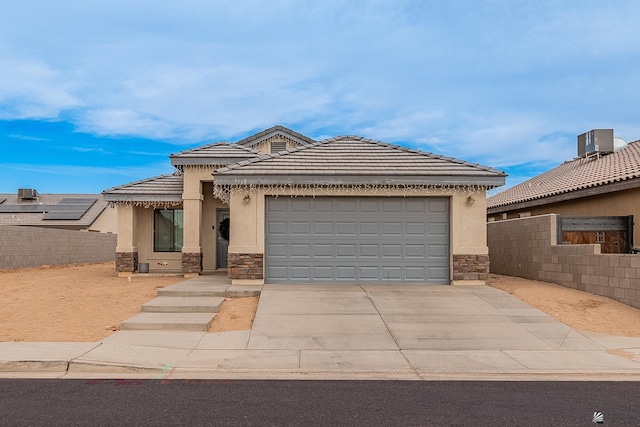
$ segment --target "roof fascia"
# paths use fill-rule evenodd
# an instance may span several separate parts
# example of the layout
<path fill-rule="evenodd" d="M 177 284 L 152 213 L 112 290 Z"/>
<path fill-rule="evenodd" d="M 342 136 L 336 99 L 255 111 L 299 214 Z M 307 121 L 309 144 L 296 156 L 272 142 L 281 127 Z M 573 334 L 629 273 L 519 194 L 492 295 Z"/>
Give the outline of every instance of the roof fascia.
<path fill-rule="evenodd" d="M 628 180 L 583 189 L 541 198 L 520 202 L 500 206 L 492 207 L 487 209 L 487 214 L 493 214 L 525 209 L 568 201 L 595 196 L 612 192 L 622 191 L 640 187 L 640 177 Z"/>
<path fill-rule="evenodd" d="M 219 185 L 234 185 L 240 183 L 263 185 L 294 185 L 298 184 L 309 185 L 425 185 L 473 185 L 495 187 L 505 185 L 505 176 L 480 176 L 476 177 L 466 176 L 435 176 L 431 177 L 419 176 L 390 176 L 372 175 L 368 176 L 354 175 L 268 175 L 222 174 L 214 173 L 214 184 Z"/>

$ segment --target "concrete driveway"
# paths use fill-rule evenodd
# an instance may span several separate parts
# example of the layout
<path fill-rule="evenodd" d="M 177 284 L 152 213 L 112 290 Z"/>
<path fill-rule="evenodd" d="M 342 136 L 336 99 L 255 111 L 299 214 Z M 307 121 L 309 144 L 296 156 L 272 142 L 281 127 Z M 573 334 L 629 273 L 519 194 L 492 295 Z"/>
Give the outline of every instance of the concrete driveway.
<path fill-rule="evenodd" d="M 252 330 L 218 333 L 154 331 L 121 331 L 96 343 L 0 343 L 0 371 L 47 372 L 53 376 L 78 377 L 139 375 L 154 378 L 273 378 L 452 379 L 640 379 L 640 339 L 582 333 L 572 329 L 505 292 L 486 286 L 375 286 L 264 285 Z M 186 282 L 189 286 L 206 285 L 206 280 L 201 278 L 196 281 Z"/>

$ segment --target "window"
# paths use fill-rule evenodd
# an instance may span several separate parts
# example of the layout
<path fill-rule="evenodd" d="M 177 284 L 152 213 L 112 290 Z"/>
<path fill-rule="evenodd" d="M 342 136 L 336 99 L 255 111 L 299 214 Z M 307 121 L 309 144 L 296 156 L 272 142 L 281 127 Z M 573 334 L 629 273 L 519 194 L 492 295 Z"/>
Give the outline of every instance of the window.
<path fill-rule="evenodd" d="M 183 244 L 183 209 L 156 209 L 154 212 L 154 252 L 181 252 Z"/>

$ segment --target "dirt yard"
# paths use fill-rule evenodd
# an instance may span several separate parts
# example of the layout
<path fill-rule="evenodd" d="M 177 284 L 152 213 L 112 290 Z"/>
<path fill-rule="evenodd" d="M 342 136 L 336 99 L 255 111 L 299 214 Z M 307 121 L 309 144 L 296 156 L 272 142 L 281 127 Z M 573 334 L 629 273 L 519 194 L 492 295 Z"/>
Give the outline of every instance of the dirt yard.
<path fill-rule="evenodd" d="M 117 277 L 114 262 L 109 263 L 44 267 L 13 270 L 0 270 L 0 341 L 16 341 L 39 342 L 53 341 L 68 342 L 92 342 L 106 337 L 118 330 L 120 322 L 140 312 L 141 305 L 156 297 L 156 290 L 185 280 L 182 276 L 135 276 L 130 279 Z M 239 298 L 225 301 L 212 329 L 218 331 L 250 328 L 258 298 Z"/>
<path fill-rule="evenodd" d="M 178 276 L 134 276 L 131 280 L 117 277 L 113 263 L 71 266 L 47 267 L 0 271 L 0 341 L 51 341 L 72 342 L 97 341 L 117 331 L 120 322 L 138 313 L 142 304 L 154 298 L 157 289 L 185 280 Z M 640 311 L 608 299 L 546 283 L 492 274 L 487 284 L 510 293 L 573 328 L 622 336 L 640 336 Z M 208 332 L 217 332 L 251 328 L 259 298 L 235 298 L 226 300 Z"/>

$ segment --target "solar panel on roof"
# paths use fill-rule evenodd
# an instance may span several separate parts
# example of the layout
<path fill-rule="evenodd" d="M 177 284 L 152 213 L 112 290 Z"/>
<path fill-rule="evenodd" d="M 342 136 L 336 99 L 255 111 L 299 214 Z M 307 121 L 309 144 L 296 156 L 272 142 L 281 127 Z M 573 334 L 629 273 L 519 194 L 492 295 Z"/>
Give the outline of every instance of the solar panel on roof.
<path fill-rule="evenodd" d="M 47 209 L 42 205 L 16 205 L 0 204 L 0 213 L 36 213 L 43 212 Z"/>
<path fill-rule="evenodd" d="M 77 211 L 53 211 L 44 213 L 43 220 L 78 220 L 83 216 L 85 212 Z"/>

